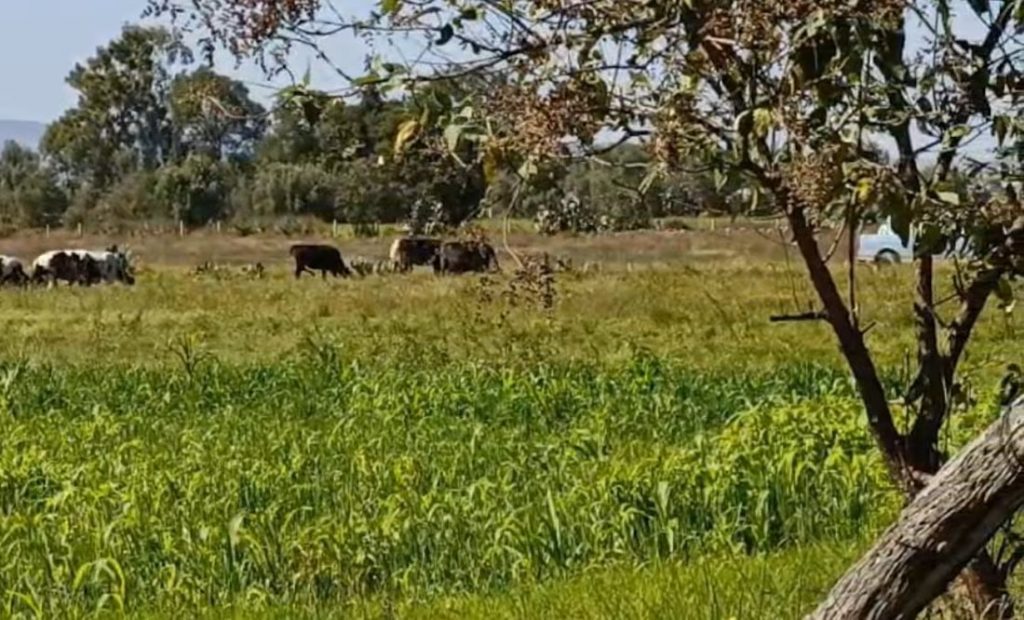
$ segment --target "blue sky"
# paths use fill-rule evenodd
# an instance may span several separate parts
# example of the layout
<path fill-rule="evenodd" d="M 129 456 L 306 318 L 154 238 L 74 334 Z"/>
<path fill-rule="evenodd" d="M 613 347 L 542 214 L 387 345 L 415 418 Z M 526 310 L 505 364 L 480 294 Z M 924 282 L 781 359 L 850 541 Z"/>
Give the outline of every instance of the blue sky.
<path fill-rule="evenodd" d="M 0 119 L 50 122 L 75 103 L 75 92 L 64 84 L 64 79 L 75 63 L 84 61 L 95 52 L 96 48 L 115 38 L 125 23 L 137 22 L 145 6 L 145 0 L 3 0 L 0 12 L 0 98 Z M 330 46 L 332 58 L 344 68 L 359 73 L 366 51 L 362 43 L 337 37 Z M 251 66 L 244 66 L 236 70 L 233 61 L 224 58 L 218 68 L 248 82 L 254 95 L 266 97 L 273 91 L 264 87 L 267 81 L 259 70 Z M 319 87 L 328 88 L 337 81 L 325 67 L 313 65 L 313 78 Z M 353 13 L 363 11 L 372 4 L 372 0 L 345 0 L 346 10 Z M 300 67 L 306 66 L 300 53 Z"/>

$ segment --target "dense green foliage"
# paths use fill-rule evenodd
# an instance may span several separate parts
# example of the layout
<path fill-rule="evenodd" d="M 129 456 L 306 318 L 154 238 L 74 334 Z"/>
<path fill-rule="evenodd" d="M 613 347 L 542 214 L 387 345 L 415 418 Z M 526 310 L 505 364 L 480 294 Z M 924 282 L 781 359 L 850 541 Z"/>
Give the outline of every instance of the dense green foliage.
<path fill-rule="evenodd" d="M 55 177 L 51 171 L 40 165 L 40 160 L 38 155 L 12 142 L 4 145 L 0 153 L 0 232 L 10 231 L 22 226 L 44 226 L 58 223 L 62 214 L 67 207 L 67 197 L 57 186 Z"/>

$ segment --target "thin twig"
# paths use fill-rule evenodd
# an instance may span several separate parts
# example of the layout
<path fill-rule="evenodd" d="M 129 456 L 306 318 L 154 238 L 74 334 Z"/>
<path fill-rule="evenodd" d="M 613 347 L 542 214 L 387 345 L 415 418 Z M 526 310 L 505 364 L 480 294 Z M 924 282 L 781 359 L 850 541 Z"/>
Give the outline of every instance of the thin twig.
<path fill-rule="evenodd" d="M 826 263 L 830 262 L 836 252 L 837 251 L 842 240 L 849 220 L 845 219 L 840 224 L 840 226 L 836 233 L 836 236 L 824 257 Z"/>

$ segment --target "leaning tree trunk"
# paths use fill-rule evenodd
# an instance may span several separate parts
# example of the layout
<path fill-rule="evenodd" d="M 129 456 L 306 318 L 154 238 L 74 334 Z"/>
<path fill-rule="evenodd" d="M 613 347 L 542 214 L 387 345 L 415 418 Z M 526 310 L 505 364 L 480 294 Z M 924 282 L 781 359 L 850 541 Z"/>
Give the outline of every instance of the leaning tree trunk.
<path fill-rule="evenodd" d="M 912 619 L 941 593 L 996 532 L 1024 503 L 1024 402 L 1023 398 L 1017 400 L 1001 417 L 942 468 L 902 512 L 898 521 L 885 532 L 866 555 L 839 580 L 827 598 L 809 618 L 813 620 L 836 619 Z"/>

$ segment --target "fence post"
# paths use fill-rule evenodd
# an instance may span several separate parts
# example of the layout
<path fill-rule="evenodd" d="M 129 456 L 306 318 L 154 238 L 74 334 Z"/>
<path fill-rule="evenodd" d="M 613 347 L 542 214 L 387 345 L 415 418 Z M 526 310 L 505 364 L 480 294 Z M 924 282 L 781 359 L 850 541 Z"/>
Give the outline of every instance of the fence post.
<path fill-rule="evenodd" d="M 45 232 L 46 239 L 50 237 L 50 225 L 46 225 Z"/>
<path fill-rule="evenodd" d="M 179 220 L 179 237 L 183 237 L 185 232 L 183 220 Z"/>
<path fill-rule="evenodd" d="M 83 234 L 83 226 L 81 222 L 79 222 L 77 228 L 78 237 L 82 238 Z"/>
<path fill-rule="evenodd" d="M 337 237 L 338 235 L 338 223 L 336 219 L 335 218 L 332 222 L 332 237 Z"/>

